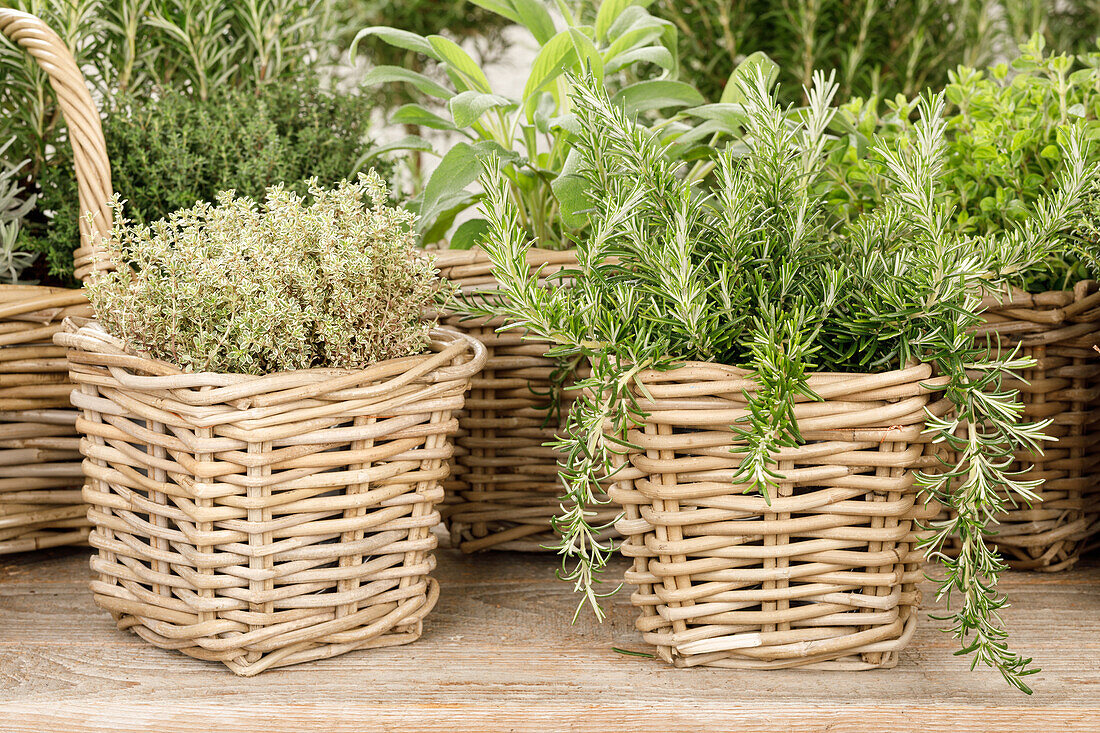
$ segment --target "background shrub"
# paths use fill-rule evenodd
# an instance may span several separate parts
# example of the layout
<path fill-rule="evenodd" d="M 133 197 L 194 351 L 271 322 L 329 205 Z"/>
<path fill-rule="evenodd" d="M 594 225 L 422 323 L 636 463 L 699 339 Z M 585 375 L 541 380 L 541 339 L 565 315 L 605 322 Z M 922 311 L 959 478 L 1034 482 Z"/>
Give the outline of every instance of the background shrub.
<path fill-rule="evenodd" d="M 1092 143 L 1086 152 L 1088 165 L 1100 162 L 1100 53 L 1073 55 L 1049 53 L 1038 35 L 1011 64 L 1000 63 L 983 70 L 961 67 L 951 72 L 946 89 L 947 154 L 940 177 L 953 216 L 949 226 L 967 236 L 983 236 L 1022 228 L 1037 219 L 1041 202 L 1066 167 L 1062 147 L 1072 127 L 1084 126 Z M 841 106 L 834 123 L 841 135 L 832 149 L 828 193 L 848 219 L 877 206 L 885 197 L 890 183 L 882 174 L 881 160 L 868 152 L 875 135 L 894 147 L 905 148 L 914 129 L 911 119 L 917 101 L 898 97 L 881 107 L 876 100 L 854 99 Z M 1061 248 L 1040 265 L 1020 275 L 1017 284 L 1033 292 L 1070 288 L 1087 274 L 1083 257 Z M 1086 239 L 1097 230 L 1091 219 L 1100 213 L 1100 206 L 1095 202 L 1084 212 L 1078 235 Z M 1085 247 L 1100 252 L 1095 239 Z"/>
<path fill-rule="evenodd" d="M 841 99 L 850 95 L 913 96 L 929 87 L 941 88 L 956 65 L 983 66 L 999 56 L 1015 56 L 1015 46 L 1040 32 L 1059 50 L 1070 51 L 1092 47 L 1100 29 L 1094 2 L 1037 2 L 1033 0 L 725 0 L 656 0 L 652 12 L 675 23 L 680 30 L 684 77 L 694 82 L 707 99 L 718 100 L 736 63 L 753 52 L 764 51 L 781 67 L 781 100 L 802 102 L 802 86 L 809 86 L 814 69 L 837 69 Z"/>
<path fill-rule="evenodd" d="M 105 100 L 118 93 L 151 94 L 155 89 L 178 88 L 205 98 L 216 88 L 252 86 L 295 77 L 333 61 L 339 52 L 332 43 L 336 19 L 335 0 L 122 0 L 8 0 L 5 5 L 35 14 L 57 32 L 77 59 L 88 81 Z M 18 138 L 8 160 L 30 160 L 26 174 L 33 180 L 49 156 L 49 149 L 64 140 L 64 129 L 46 76 L 26 53 L 4 38 L 0 42 L 0 73 L 6 80 L 0 87 L 0 139 Z"/>
<path fill-rule="evenodd" d="M 127 217 L 145 224 L 199 201 L 212 201 L 220 191 L 232 189 L 244 196 L 261 197 L 266 187 L 285 181 L 292 190 L 304 192 L 306 178 L 315 177 L 328 186 L 351 175 L 356 161 L 370 144 L 367 134 L 372 103 L 363 96 L 325 92 L 315 79 L 281 80 L 253 87 L 218 87 L 205 99 L 174 87 L 150 95 L 130 93 L 114 98 L 104 117 L 104 130 L 115 189 L 126 203 Z M 36 266 L 39 276 L 71 279 L 72 252 L 79 242 L 78 221 L 79 213 L 71 148 L 65 146 L 56 150 L 38 180 L 39 210 L 24 234 L 22 248 L 42 255 Z"/>

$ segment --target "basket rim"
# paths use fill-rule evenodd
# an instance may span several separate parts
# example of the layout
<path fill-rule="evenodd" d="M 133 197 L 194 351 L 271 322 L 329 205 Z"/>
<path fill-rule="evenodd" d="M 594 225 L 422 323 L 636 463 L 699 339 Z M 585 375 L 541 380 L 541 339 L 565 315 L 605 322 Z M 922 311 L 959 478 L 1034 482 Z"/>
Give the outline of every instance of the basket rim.
<path fill-rule="evenodd" d="M 639 371 L 636 376 L 638 382 L 647 386 L 675 382 L 695 382 L 703 384 L 711 382 L 725 382 L 744 384 L 744 389 L 751 390 L 756 383 L 749 369 L 719 362 L 679 361 L 668 370 L 647 369 Z M 914 362 L 904 367 L 874 372 L 835 372 L 817 371 L 809 373 L 808 384 L 829 387 L 852 381 L 861 381 L 877 384 L 902 384 L 912 382 L 934 384 L 943 379 L 935 377 L 931 364 L 924 362 Z"/>
<path fill-rule="evenodd" d="M 54 342 L 69 349 L 70 363 L 83 361 L 78 356 L 80 352 L 100 357 L 97 363 L 107 361 L 114 376 L 127 388 L 143 391 L 167 389 L 200 392 L 205 398 L 195 403 L 209 404 L 272 391 L 279 388 L 319 386 L 325 384 L 328 389 L 334 380 L 348 383 L 349 387 L 385 380 L 384 389 L 399 383 L 418 381 L 434 383 L 468 379 L 483 369 L 487 356 L 486 347 L 474 337 L 452 328 L 438 326 L 430 330 L 432 341 L 428 351 L 410 356 L 385 360 L 360 369 L 320 367 L 258 375 L 210 372 L 187 372 L 172 364 L 137 352 L 106 332 L 96 319 L 67 317 L 63 323 L 63 330 L 55 335 Z M 220 387 L 234 392 L 232 397 L 209 398 L 222 391 Z M 457 361 L 464 353 L 470 355 L 466 361 Z M 152 376 L 138 376 L 135 371 L 143 371 Z"/>
<path fill-rule="evenodd" d="M 478 245 L 469 249 L 461 250 L 445 249 L 431 252 L 435 259 L 435 266 L 442 271 L 466 265 L 482 264 L 491 262 L 488 253 Z M 549 264 L 577 263 L 576 246 L 560 250 L 536 247 L 526 249 L 526 256 L 529 266 L 535 266 Z"/>

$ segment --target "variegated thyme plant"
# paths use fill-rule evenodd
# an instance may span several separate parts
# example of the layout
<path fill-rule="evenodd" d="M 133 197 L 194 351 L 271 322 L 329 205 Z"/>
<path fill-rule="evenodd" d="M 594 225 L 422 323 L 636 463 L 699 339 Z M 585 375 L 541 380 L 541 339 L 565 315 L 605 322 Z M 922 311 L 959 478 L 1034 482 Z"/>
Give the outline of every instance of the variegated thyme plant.
<path fill-rule="evenodd" d="M 999 612 L 1005 602 L 995 585 L 1003 564 L 981 537 L 1007 496 L 1028 499 L 1034 486 L 1005 470 L 1014 449 L 1036 449 L 1044 426 L 1024 422 L 1018 394 L 1000 386 L 1003 377 L 1029 365 L 1011 353 L 995 359 L 976 343 L 970 329 L 979 321 L 981 296 L 1058 246 L 1058 233 L 1076 216 L 1096 171 L 1084 165 L 1084 132 L 1069 134 L 1062 151 L 1068 162 L 1050 193 L 1036 204 L 1034 217 L 1002 233 L 963 235 L 949 225 L 953 213 L 937 183 L 944 159 L 943 99 L 922 100 L 920 121 L 906 147 L 879 149 L 894 185 L 884 204 L 835 232 L 821 182 L 834 83 L 818 73 L 804 115 L 791 117 L 775 103 L 763 74 L 743 86 L 746 135 L 742 144 L 719 155 L 719 185 L 712 194 L 699 195 L 655 138 L 593 84 L 576 85 L 578 171 L 593 192 L 589 224 L 577 244 L 578 262 L 570 288 L 539 288 L 524 258 L 529 244 L 499 170 L 486 175 L 487 249 L 505 297 L 463 306 L 472 314 L 499 314 L 534 337 L 552 340 L 559 358 L 587 359 L 593 368 L 560 441 L 565 498 L 559 521 L 565 574 L 599 615 L 599 574 L 613 548 L 589 524 L 589 506 L 606 501 L 599 483 L 610 472 L 627 430 L 644 418 L 634 397 L 635 375 L 642 369 L 669 369 L 686 359 L 728 363 L 753 370 L 761 387 L 750 396 L 749 415 L 738 427 L 744 447 L 735 484 L 766 497 L 780 477 L 774 458 L 778 449 L 802 443 L 793 408 L 797 399 L 817 399 L 806 381 L 814 371 L 886 371 L 916 360 L 928 362 L 948 380 L 944 392 L 956 408 L 951 419 L 928 419 L 932 438 L 956 449 L 957 461 L 919 479 L 925 491 L 953 507 L 959 518 L 938 529 L 938 542 L 952 532 L 963 539 L 958 559 L 936 555 L 946 569 L 940 592 L 959 596 L 948 626 L 974 660 L 998 668 L 1008 681 L 1024 690 L 1030 662 L 1008 651 Z"/>
<path fill-rule="evenodd" d="M 418 353 L 426 347 L 432 323 L 423 317 L 444 288 L 429 257 L 416 249 L 412 213 L 388 205 L 386 185 L 373 172 L 354 183 L 342 182 L 334 190 L 311 184 L 309 201 L 279 186 L 269 188 L 264 203 L 221 193 L 217 205 L 199 203 L 146 227 L 124 220 L 119 200 L 115 202 L 116 224 L 106 244 L 119 264 L 116 272 L 97 275 L 86 287 L 98 318 L 107 330 L 135 349 L 190 370 L 256 374 L 319 367 L 359 368 L 386 359 Z"/>

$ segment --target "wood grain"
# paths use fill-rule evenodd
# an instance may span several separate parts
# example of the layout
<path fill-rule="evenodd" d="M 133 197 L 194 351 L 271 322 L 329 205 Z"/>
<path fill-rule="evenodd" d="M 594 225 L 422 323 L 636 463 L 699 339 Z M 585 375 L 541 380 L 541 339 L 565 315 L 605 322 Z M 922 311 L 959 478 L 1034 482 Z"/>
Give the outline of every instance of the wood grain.
<path fill-rule="evenodd" d="M 989 670 L 968 671 L 967 661 L 953 656 L 954 641 L 937 631 L 926 615 L 943 605 L 932 602 L 928 584 L 920 631 L 895 670 L 854 673 L 791 671 L 759 673 L 710 669 L 676 670 L 658 661 L 620 655 L 612 647 L 642 650 L 625 590 L 612 599 L 608 621 L 600 626 L 583 615 L 576 625 L 569 624 L 575 600 L 568 586 L 554 579 L 554 557 L 500 553 L 468 556 L 443 548 L 435 575 L 443 586 L 440 604 L 426 622 L 423 639 L 407 647 L 367 651 L 243 679 L 219 667 L 155 648 L 115 628 L 109 616 L 94 607 L 87 589 L 87 550 L 60 549 L 0 559 L 0 731 L 155 731 L 188 733 L 216 729 L 304 733 L 308 731 L 633 731 L 691 729 L 875 731 L 941 728 L 953 731 L 981 731 L 1058 726 L 1061 731 L 1096 731 L 1100 700 L 1100 566 L 1093 561 L 1064 574 L 1011 573 L 1004 580 L 1014 604 L 1006 613 L 1018 650 L 1035 656 L 1045 671 L 1032 678 L 1035 696 L 1017 694 Z M 626 564 L 618 562 L 608 575 L 620 574 Z"/>

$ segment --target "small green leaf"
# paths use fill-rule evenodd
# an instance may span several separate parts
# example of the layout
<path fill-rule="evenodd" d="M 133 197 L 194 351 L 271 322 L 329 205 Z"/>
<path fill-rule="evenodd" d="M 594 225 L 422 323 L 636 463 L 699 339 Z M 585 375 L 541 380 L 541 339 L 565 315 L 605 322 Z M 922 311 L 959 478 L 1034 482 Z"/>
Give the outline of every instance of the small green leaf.
<path fill-rule="evenodd" d="M 399 67 L 383 65 L 371 69 L 363 76 L 362 83 L 364 87 L 376 86 L 384 83 L 401 82 L 410 84 L 422 92 L 431 96 L 442 99 L 449 99 L 455 94 L 423 74 Z"/>
<path fill-rule="evenodd" d="M 623 106 L 629 114 L 636 114 L 640 112 L 661 109 L 669 107 L 692 106 L 700 105 L 705 101 L 701 94 L 692 86 L 683 82 L 664 80 L 646 80 L 626 86 L 616 94 L 612 100 L 616 104 Z"/>
<path fill-rule="evenodd" d="M 569 68 L 574 67 L 578 61 L 571 36 L 568 31 L 562 31 L 544 45 L 532 63 L 530 73 L 522 95 L 527 120 L 532 122 L 534 109 L 538 102 L 535 95 Z"/>
<path fill-rule="evenodd" d="M 1057 161 L 1062 159 L 1061 150 L 1055 145 L 1051 144 L 1044 147 L 1040 152 L 1040 156 L 1044 158 Z"/>
<path fill-rule="evenodd" d="M 758 74 L 762 73 L 768 89 L 774 85 L 779 73 L 779 67 L 765 53 L 758 51 L 745 58 L 733 71 L 728 79 L 719 102 L 744 104 L 745 100 L 741 84 L 755 84 Z"/>
<path fill-rule="evenodd" d="M 362 40 L 368 37 L 376 37 L 388 44 L 396 47 L 414 51 L 425 55 L 438 61 L 440 58 L 432 47 L 428 40 L 417 34 L 408 31 L 386 26 L 373 26 L 361 29 L 352 41 L 350 52 L 351 59 L 356 60 L 358 47 Z"/>
<path fill-rule="evenodd" d="M 488 94 L 492 91 L 488 81 L 484 73 L 474 60 L 461 48 L 453 41 L 440 35 L 432 35 L 427 39 L 440 58 L 458 78 L 451 77 L 457 86 L 464 86 L 468 89 Z"/>
<path fill-rule="evenodd" d="M 431 225 L 418 226 L 418 230 L 421 234 L 422 242 L 426 243 L 437 242 L 443 239 L 453 224 L 457 216 L 471 207 L 476 205 L 482 195 L 466 191 L 462 191 L 440 202 L 432 217 Z"/>
<path fill-rule="evenodd" d="M 373 160 L 386 153 L 394 151 L 417 151 L 430 152 L 434 149 L 429 142 L 418 136 L 410 135 L 396 141 L 371 148 L 364 153 L 355 163 L 352 170 L 356 173 Z"/>
<path fill-rule="evenodd" d="M 415 102 L 399 107 L 391 116 L 389 120 L 390 124 L 398 124 L 413 125 L 442 130 L 454 130 L 456 125 Z"/>
<path fill-rule="evenodd" d="M 634 27 L 628 30 L 611 42 L 603 54 L 605 63 L 609 63 L 624 54 L 638 48 L 648 46 L 662 37 L 665 27 L 663 23 L 646 13 Z"/>
<path fill-rule="evenodd" d="M 669 71 L 674 71 L 676 67 L 676 60 L 672 53 L 663 46 L 648 46 L 621 54 L 608 64 L 605 70 L 606 73 L 613 73 L 637 63 L 651 63 Z"/>
<path fill-rule="evenodd" d="M 592 207 L 592 203 L 587 194 L 587 182 L 584 177 L 578 174 L 581 160 L 579 153 L 573 148 L 567 156 L 560 173 L 552 182 L 551 187 L 559 205 L 559 210 L 562 221 L 568 228 L 581 228 L 587 221 L 587 216 L 583 213 Z"/>
<path fill-rule="evenodd" d="M 656 19 L 644 8 L 637 4 L 632 3 L 624 9 L 612 20 L 610 27 L 607 31 L 607 40 L 614 42 L 628 32 L 653 25 Z"/>
<path fill-rule="evenodd" d="M 484 113 L 493 108 L 506 107 L 513 103 L 510 100 L 500 95 L 482 93 L 474 91 L 465 91 L 452 98 L 448 103 L 455 126 L 462 128 L 468 127 L 478 120 Z"/>
<path fill-rule="evenodd" d="M 446 153 L 430 176 L 425 186 L 418 212 L 421 218 L 417 225 L 423 232 L 435 224 L 435 220 L 466 188 L 477 180 L 482 170 L 479 155 L 470 144 L 459 142 Z"/>
<path fill-rule="evenodd" d="M 568 29 L 575 53 L 582 68 L 586 67 L 592 73 L 595 78 L 597 85 L 602 86 L 604 82 L 604 62 L 591 40 L 574 27 Z"/>
<path fill-rule="evenodd" d="M 517 22 L 527 28 L 532 34 L 540 45 L 547 43 L 555 34 L 556 30 L 553 20 L 545 6 L 536 0 L 511 0 L 512 5 L 515 10 L 518 20 Z"/>
<path fill-rule="evenodd" d="M 696 117 L 720 123 L 722 130 L 733 135 L 738 133 L 743 127 L 748 118 L 742 105 L 730 103 L 714 103 L 688 109 L 683 113 Z"/>
<path fill-rule="evenodd" d="M 985 144 L 976 146 L 972 152 L 972 156 L 974 160 L 995 160 L 998 156 L 998 151 L 992 145 Z"/>
<path fill-rule="evenodd" d="M 457 228 L 451 237 L 448 248 L 455 250 L 468 250 L 480 243 L 489 231 L 489 222 L 481 218 L 467 220 Z"/>
<path fill-rule="evenodd" d="M 595 23 L 595 35 L 598 40 L 606 40 L 608 32 L 614 23 L 627 7 L 633 5 L 633 0 L 605 0 L 600 4 Z"/>
<path fill-rule="evenodd" d="M 474 5 L 486 9 L 511 21 L 515 24 L 521 24 L 520 16 L 516 11 L 511 0 L 468 0 Z"/>

